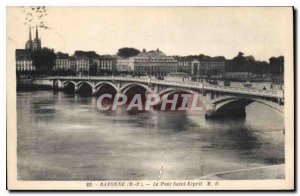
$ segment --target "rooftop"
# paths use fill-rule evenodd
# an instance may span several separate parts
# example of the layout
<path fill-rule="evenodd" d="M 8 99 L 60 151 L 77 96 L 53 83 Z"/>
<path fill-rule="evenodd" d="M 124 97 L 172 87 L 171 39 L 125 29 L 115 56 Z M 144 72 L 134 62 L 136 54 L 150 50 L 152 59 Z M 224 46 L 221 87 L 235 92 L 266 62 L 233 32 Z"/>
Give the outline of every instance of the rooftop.
<path fill-rule="evenodd" d="M 134 58 L 168 58 L 173 59 L 173 57 L 169 57 L 158 49 L 156 50 L 152 50 L 147 52 L 144 48 L 143 51 Z"/>

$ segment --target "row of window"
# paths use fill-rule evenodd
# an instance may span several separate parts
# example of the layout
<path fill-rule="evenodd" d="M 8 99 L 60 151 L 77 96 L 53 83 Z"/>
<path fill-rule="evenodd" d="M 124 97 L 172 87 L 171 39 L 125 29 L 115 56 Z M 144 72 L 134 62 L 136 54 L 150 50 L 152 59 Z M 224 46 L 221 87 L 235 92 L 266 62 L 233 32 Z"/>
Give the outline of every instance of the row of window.
<path fill-rule="evenodd" d="M 32 61 L 17 61 L 17 65 L 32 65 Z"/>
<path fill-rule="evenodd" d="M 86 65 L 82 64 L 84 65 L 79 65 L 77 66 L 77 70 L 87 70 L 88 72 L 89 68 L 89 67 L 90 66 Z"/>
<path fill-rule="evenodd" d="M 106 65 L 104 66 L 97 66 L 98 69 L 112 69 L 112 65 Z"/>
<path fill-rule="evenodd" d="M 145 75 L 159 76 L 166 76 L 169 72 L 164 71 L 166 72 L 145 72 L 139 71 L 135 71 L 133 72 L 137 75 L 142 75 L 147 74 Z"/>
<path fill-rule="evenodd" d="M 176 67 L 162 67 L 164 68 L 158 67 L 136 67 L 135 70 L 138 71 L 148 72 L 149 71 L 157 71 L 161 72 L 164 71 L 168 71 L 172 72 L 176 71 Z"/>
<path fill-rule="evenodd" d="M 17 65 L 17 70 L 35 70 L 35 66 L 29 65 L 19 65 L 18 67 Z"/>
<path fill-rule="evenodd" d="M 106 65 L 112 66 L 113 65 L 113 61 L 109 60 L 107 61 L 103 61 L 97 62 L 98 67 L 99 65 L 102 66 L 108 66 Z"/>
<path fill-rule="evenodd" d="M 135 62 L 134 67 L 175 67 L 178 65 L 175 63 L 155 63 L 157 64 L 149 63 L 136 63 Z"/>
<path fill-rule="evenodd" d="M 164 62 L 162 63 L 168 62 L 177 63 L 177 60 L 171 59 L 135 59 L 135 62 Z"/>

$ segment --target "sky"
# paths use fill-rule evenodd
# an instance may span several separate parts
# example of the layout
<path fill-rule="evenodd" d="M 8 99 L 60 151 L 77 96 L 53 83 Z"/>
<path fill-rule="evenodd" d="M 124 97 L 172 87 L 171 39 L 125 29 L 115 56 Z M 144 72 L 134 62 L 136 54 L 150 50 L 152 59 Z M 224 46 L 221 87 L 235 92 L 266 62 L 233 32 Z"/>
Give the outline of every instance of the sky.
<path fill-rule="evenodd" d="M 57 51 L 66 52 L 73 54 L 75 50 L 95 51 L 99 54 L 115 54 L 120 47 L 133 47 L 139 49 L 154 50 L 158 48 L 168 55 L 192 55 L 203 54 L 211 56 L 224 56 L 231 59 L 241 51 L 246 55 L 252 55 L 258 60 L 267 60 L 272 56 L 285 55 L 292 42 L 292 8 L 268 7 L 270 8 L 240 7 L 228 8 L 222 7 L 102 7 L 46 7 L 47 16 L 44 16 L 40 19 L 34 18 L 26 23 L 26 13 L 31 8 L 7 7 L 7 41 L 13 48 L 24 48 L 25 43 L 28 39 L 28 32 L 29 24 L 33 27 L 42 21 L 49 29 L 40 29 L 39 33 L 43 47 L 53 48 Z M 32 28 L 32 35 L 34 38 L 36 29 Z"/>

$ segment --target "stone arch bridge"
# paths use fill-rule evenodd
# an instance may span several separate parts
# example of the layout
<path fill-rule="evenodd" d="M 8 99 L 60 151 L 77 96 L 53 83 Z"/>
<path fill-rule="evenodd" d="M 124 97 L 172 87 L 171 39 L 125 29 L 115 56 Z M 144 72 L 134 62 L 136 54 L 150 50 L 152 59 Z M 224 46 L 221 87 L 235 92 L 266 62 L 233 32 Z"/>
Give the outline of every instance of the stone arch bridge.
<path fill-rule="evenodd" d="M 57 89 L 62 90 L 71 85 L 74 89 L 75 93 L 85 86 L 89 86 L 93 95 L 95 95 L 105 86 L 110 88 L 116 93 L 121 93 L 125 94 L 129 90 L 133 91 L 137 87 L 149 93 L 155 93 L 159 95 L 170 94 L 178 92 L 193 94 L 197 94 L 205 100 L 206 106 L 206 118 L 245 118 L 246 114 L 245 107 L 254 102 L 258 102 L 271 108 L 276 112 L 283 116 L 284 110 L 284 94 L 282 90 L 261 90 L 246 88 L 229 87 L 195 82 L 168 81 L 155 79 L 146 77 L 141 78 L 115 77 L 57 77 L 43 78 L 46 80 L 50 80 L 52 85 L 53 89 Z"/>

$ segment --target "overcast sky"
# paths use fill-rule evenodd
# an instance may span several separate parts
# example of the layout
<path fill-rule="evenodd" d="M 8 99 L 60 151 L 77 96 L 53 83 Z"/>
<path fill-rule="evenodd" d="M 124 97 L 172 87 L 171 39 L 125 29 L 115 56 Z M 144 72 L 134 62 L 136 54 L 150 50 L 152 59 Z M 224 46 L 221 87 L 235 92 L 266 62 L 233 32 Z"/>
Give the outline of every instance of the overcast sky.
<path fill-rule="evenodd" d="M 115 54 L 120 47 L 133 47 L 141 50 L 145 48 L 148 50 L 159 49 L 168 55 L 181 55 L 204 54 L 212 56 L 223 56 L 230 58 L 235 57 L 240 50 L 247 55 L 252 55 L 259 60 L 267 60 L 272 56 L 285 55 L 287 46 L 292 43 L 285 40 L 292 37 L 292 8 L 235 8 L 181 7 L 177 8 L 173 7 L 160 8 L 154 7 L 143 8 L 133 7 L 122 8 L 118 7 L 46 7 L 47 15 L 39 19 L 32 19 L 31 26 L 42 21 L 50 28 L 46 30 L 42 29 L 39 31 L 42 42 L 42 46 L 53 48 L 57 51 L 67 52 L 71 54 L 76 50 L 93 50 L 100 54 Z M 26 15 L 26 11 L 22 13 L 22 8 L 9 7 L 7 11 L 7 32 L 8 44 L 12 44 L 16 48 L 23 48 L 28 38 L 28 24 L 24 24 Z M 34 38 L 35 29 L 31 32 Z"/>

